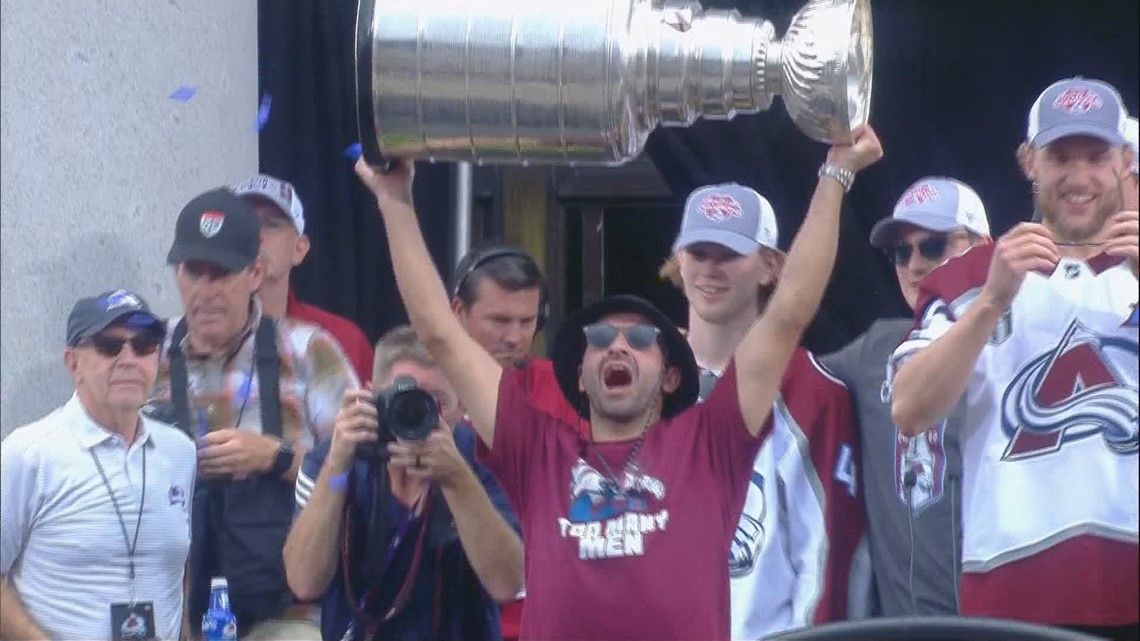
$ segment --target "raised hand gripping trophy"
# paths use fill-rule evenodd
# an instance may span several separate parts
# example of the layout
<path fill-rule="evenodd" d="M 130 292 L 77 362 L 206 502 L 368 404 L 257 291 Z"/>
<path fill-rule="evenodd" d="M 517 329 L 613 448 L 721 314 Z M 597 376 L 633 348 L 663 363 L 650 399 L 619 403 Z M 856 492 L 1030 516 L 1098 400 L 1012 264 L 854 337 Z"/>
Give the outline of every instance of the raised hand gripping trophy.
<path fill-rule="evenodd" d="M 821 142 L 850 142 L 852 129 L 868 121 L 872 79 L 872 31 L 869 0 L 811 0 L 794 16 L 784 39 L 777 39 L 771 21 L 742 18 L 737 11 L 704 11 L 698 3 L 651 0 L 359 0 L 356 51 L 357 108 L 362 150 L 369 163 L 380 164 L 386 157 L 501 164 L 619 165 L 637 157 L 655 126 L 688 126 L 700 117 L 723 120 L 768 109 L 779 94 L 798 129 Z"/>

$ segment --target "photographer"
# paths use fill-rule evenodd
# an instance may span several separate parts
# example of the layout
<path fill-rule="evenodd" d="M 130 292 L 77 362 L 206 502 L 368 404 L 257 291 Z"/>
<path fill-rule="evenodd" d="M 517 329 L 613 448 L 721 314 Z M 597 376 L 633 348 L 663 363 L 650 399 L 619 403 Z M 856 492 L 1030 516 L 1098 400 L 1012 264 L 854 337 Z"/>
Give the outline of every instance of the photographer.
<path fill-rule="evenodd" d="M 450 426 L 457 415 L 456 395 L 410 327 L 392 329 L 376 346 L 374 381 L 385 389 L 378 402 L 367 390 L 346 391 L 332 439 L 307 454 L 297 478 L 296 497 L 299 512 L 283 550 L 289 587 L 302 599 L 322 599 L 322 635 L 327 639 L 499 639 L 497 603 L 512 599 L 521 588 L 523 576 L 522 545 L 506 499 L 487 470 L 473 461 L 474 435 L 469 429 Z M 419 440 L 397 438 L 393 433 L 413 432 L 422 417 L 398 407 L 398 395 L 426 392 L 435 399 L 436 427 Z"/>

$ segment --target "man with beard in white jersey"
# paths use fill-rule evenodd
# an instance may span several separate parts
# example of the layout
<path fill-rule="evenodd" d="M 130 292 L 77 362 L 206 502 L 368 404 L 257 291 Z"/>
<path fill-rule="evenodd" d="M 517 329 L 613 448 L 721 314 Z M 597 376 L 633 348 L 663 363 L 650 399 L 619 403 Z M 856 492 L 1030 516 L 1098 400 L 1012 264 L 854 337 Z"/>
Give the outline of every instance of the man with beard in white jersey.
<path fill-rule="evenodd" d="M 755 459 L 744 507 L 729 553 L 732 639 L 755 639 L 792 629 L 847 618 L 852 562 L 864 531 L 864 516 L 856 470 L 856 435 L 851 399 L 845 386 L 822 368 L 811 353 L 798 346 L 783 380 L 772 414 L 773 431 Z M 701 400 L 708 397 L 745 332 L 763 314 L 784 266 L 785 255 L 778 247 L 777 220 L 769 202 L 756 191 L 734 183 L 700 187 L 688 197 L 672 256 L 660 273 L 683 290 L 689 305 L 687 338 L 701 369 Z M 869 594 L 869 575 L 858 592 Z"/>
<path fill-rule="evenodd" d="M 1137 272 L 1140 229 L 1136 211 L 1122 210 L 1122 184 L 1134 160 L 1124 136 L 1126 114 L 1119 93 L 1105 82 L 1074 77 L 1054 83 L 1040 95 L 1030 111 L 1023 167 L 1032 182 L 1041 223 L 1020 223 L 994 244 L 975 247 L 932 272 L 922 283 L 914 328 L 888 363 L 893 381 L 892 415 L 901 431 L 913 436 L 941 422 L 964 394 L 966 417 L 962 434 L 963 480 L 963 574 L 960 594 L 962 614 L 1026 620 L 1090 631 L 1111 638 L 1136 638 L 1140 616 L 1138 517 Z"/>

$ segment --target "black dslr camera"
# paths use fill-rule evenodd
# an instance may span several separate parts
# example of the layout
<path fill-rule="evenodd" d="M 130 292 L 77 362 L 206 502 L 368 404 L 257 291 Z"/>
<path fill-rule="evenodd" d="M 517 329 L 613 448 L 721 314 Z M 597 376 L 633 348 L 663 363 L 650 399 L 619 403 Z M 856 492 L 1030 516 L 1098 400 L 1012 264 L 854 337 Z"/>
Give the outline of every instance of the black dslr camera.
<path fill-rule="evenodd" d="M 440 410 L 438 403 L 434 396 L 420 388 L 414 379 L 408 376 L 398 376 L 392 385 L 376 392 L 373 401 L 377 409 L 380 447 L 361 447 L 359 453 L 364 458 L 377 459 L 376 453 L 386 452 L 386 444 L 399 439 L 405 441 L 424 441 L 438 425 Z"/>

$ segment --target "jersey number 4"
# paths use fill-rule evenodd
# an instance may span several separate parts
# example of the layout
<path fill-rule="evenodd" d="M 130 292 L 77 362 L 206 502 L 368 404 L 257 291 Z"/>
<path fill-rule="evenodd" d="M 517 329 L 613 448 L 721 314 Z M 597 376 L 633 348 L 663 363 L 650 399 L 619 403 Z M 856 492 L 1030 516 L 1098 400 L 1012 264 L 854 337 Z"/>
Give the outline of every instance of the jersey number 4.
<path fill-rule="evenodd" d="M 844 485 L 846 485 L 848 493 L 851 497 L 855 497 L 857 492 L 857 484 L 856 469 L 852 447 L 847 444 L 841 444 L 838 460 L 833 475 L 835 480 Z"/>

